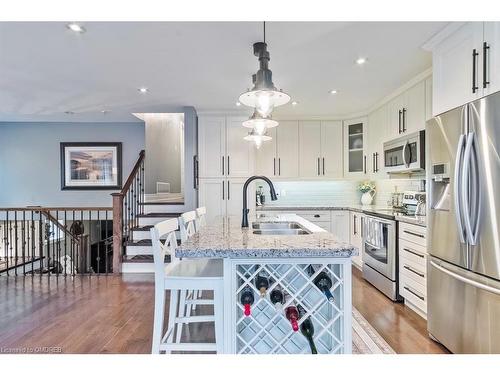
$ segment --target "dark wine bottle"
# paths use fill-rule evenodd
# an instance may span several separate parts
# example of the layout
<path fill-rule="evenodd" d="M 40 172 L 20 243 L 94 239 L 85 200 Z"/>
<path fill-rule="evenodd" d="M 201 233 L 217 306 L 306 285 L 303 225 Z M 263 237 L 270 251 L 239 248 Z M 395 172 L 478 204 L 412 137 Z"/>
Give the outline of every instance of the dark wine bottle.
<path fill-rule="evenodd" d="M 299 329 L 298 322 L 299 318 L 299 314 L 297 308 L 293 302 L 293 301 L 286 307 L 285 311 L 285 315 L 288 321 L 290 321 L 293 331 L 298 331 Z M 291 297 L 287 294 L 286 296 L 285 294 L 285 305 Z"/>
<path fill-rule="evenodd" d="M 314 333 L 314 326 L 311 319 L 308 316 L 300 325 L 300 330 L 301 332 L 308 341 L 311 351 L 312 354 L 316 354 L 318 353 L 313 339 Z M 303 317 L 306 313 L 306 311 L 299 305 L 297 307 L 299 314 L 299 318 Z"/>
<path fill-rule="evenodd" d="M 282 291 L 277 287 L 271 291 L 270 295 L 270 299 L 274 306 L 277 312 L 283 313 L 283 310 L 284 296 Z"/>
<path fill-rule="evenodd" d="M 333 302 L 334 298 L 330 290 L 333 284 L 331 279 L 327 274 L 326 272 L 322 271 L 314 278 L 313 282 L 323 293 L 327 299 L 328 301 Z M 310 264 L 307 268 L 307 272 L 311 277 L 315 272 L 314 267 Z"/>
<path fill-rule="evenodd" d="M 244 315 L 246 316 L 250 316 L 251 312 L 251 306 L 254 302 L 254 296 L 253 291 L 251 287 L 247 285 L 244 288 L 241 292 L 240 299 L 241 304 L 244 306 Z"/>
<path fill-rule="evenodd" d="M 268 276 L 265 272 L 261 271 L 257 276 L 255 280 L 255 284 L 260 293 L 261 297 L 265 297 L 267 290 L 269 286 L 269 281 Z"/>

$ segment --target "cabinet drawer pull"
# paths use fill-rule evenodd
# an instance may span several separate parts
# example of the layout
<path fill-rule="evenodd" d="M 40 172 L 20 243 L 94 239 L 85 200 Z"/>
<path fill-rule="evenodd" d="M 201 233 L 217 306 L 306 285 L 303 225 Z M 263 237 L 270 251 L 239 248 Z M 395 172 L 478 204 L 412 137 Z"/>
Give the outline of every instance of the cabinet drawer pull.
<path fill-rule="evenodd" d="M 316 218 L 320 218 L 320 215 L 319 214 L 315 214 L 314 217 Z"/>
<path fill-rule="evenodd" d="M 423 278 L 424 277 L 426 276 L 422 273 L 421 273 L 406 265 L 404 265 L 403 268 Z"/>
<path fill-rule="evenodd" d="M 425 236 L 421 234 L 417 233 L 411 231 L 403 230 L 403 232 L 408 234 L 411 235 L 416 236 L 421 238 L 425 238 Z"/>
<path fill-rule="evenodd" d="M 423 259 L 424 257 L 425 256 L 409 249 L 405 248 L 403 248 L 403 250 L 414 255 L 419 257 Z"/>
<path fill-rule="evenodd" d="M 425 301 L 425 298 L 422 296 L 421 296 L 417 293 L 408 287 L 406 286 L 404 286 L 405 291 L 406 290 L 418 298 L 423 301 Z"/>

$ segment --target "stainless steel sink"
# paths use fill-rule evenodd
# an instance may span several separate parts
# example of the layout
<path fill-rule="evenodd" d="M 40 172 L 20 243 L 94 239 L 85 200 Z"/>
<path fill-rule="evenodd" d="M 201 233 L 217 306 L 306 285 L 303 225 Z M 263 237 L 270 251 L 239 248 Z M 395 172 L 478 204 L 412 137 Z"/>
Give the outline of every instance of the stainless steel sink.
<path fill-rule="evenodd" d="M 252 228 L 254 229 L 253 234 L 262 235 L 304 235 L 311 234 L 311 232 L 302 227 L 300 224 L 293 222 L 257 222 L 252 224 Z"/>
<path fill-rule="evenodd" d="M 251 225 L 253 229 L 269 230 L 286 229 L 304 229 L 302 226 L 297 223 L 293 222 L 255 222 Z"/>

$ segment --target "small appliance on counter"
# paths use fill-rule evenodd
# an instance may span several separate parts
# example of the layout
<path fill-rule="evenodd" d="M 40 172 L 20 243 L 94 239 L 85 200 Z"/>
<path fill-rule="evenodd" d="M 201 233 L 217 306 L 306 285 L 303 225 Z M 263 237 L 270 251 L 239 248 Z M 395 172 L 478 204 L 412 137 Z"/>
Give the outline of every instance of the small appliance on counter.
<path fill-rule="evenodd" d="M 403 194 L 402 204 L 404 208 L 404 212 L 405 216 L 426 216 L 426 192 L 406 191 Z"/>

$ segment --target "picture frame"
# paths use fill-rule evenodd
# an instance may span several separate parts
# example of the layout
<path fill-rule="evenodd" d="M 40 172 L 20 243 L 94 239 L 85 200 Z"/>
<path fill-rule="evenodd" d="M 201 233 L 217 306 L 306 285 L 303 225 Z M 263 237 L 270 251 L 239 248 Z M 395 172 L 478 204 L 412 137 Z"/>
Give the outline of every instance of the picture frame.
<path fill-rule="evenodd" d="M 61 142 L 60 145 L 61 190 L 117 190 L 122 188 L 122 142 Z"/>

